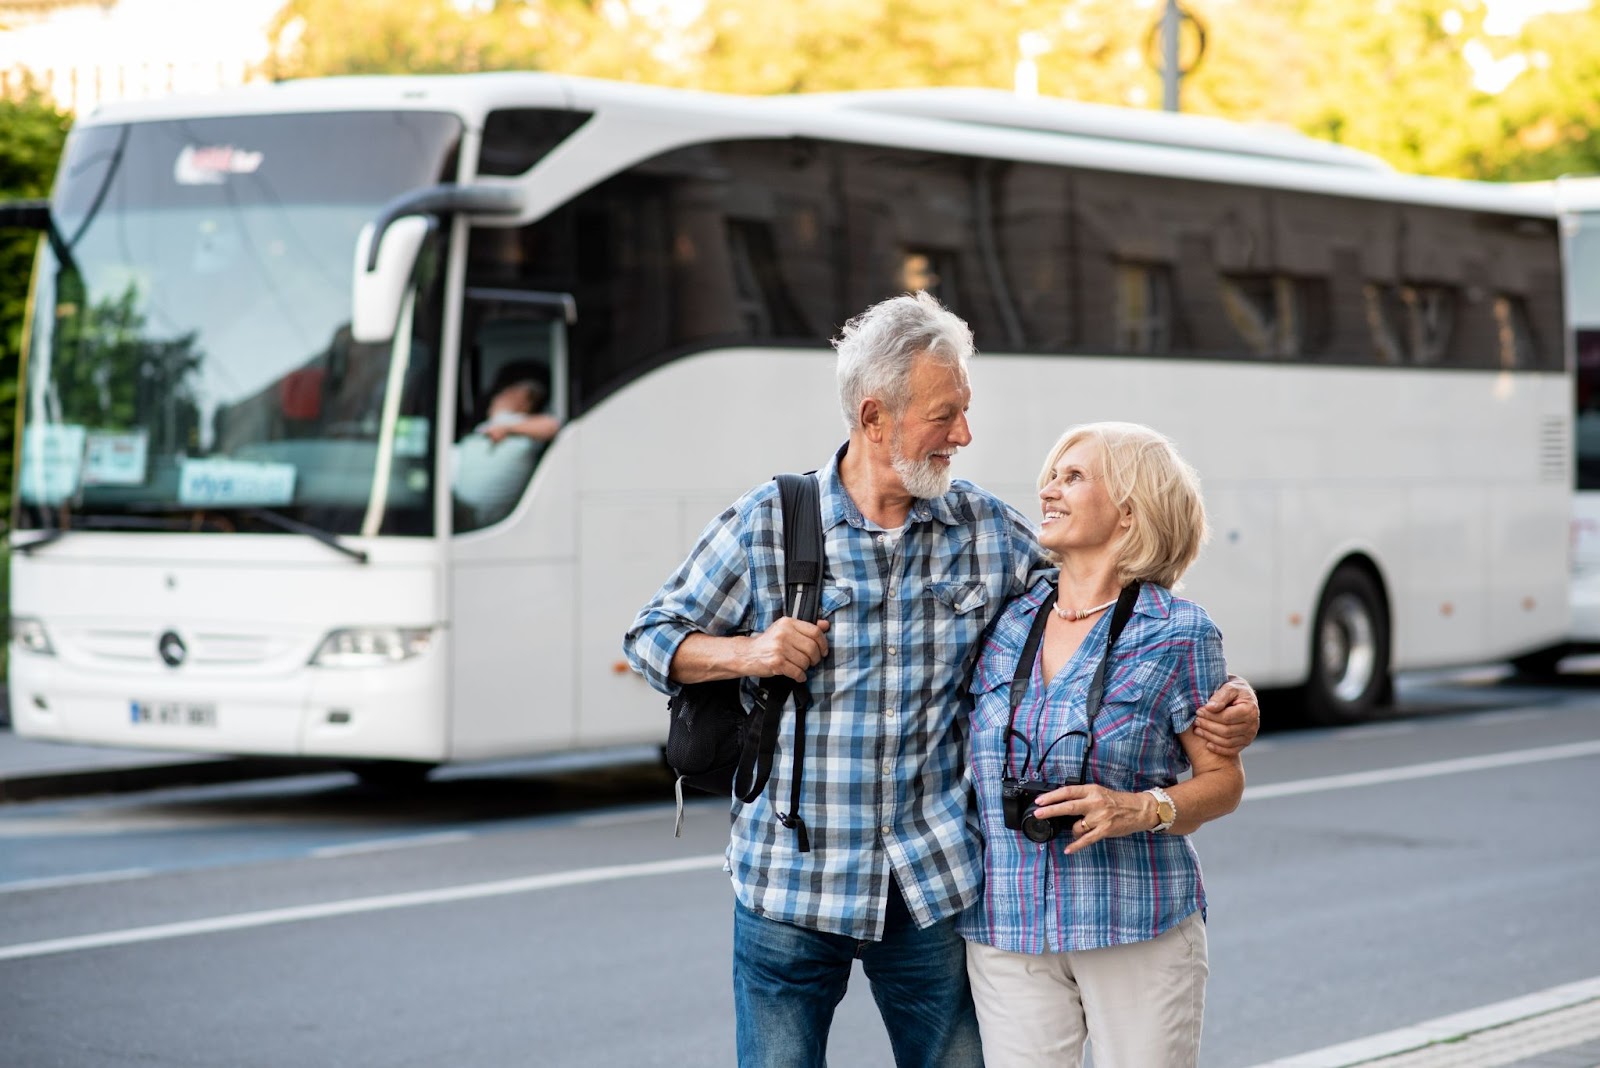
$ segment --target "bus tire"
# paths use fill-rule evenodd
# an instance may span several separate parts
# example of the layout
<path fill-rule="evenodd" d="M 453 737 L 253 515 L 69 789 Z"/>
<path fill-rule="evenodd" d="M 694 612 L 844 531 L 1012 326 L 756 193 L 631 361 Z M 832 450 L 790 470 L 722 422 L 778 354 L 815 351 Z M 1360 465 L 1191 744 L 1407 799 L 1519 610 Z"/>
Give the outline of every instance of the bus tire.
<path fill-rule="evenodd" d="M 399 760 L 365 760 L 346 765 L 357 777 L 363 786 L 379 790 L 402 790 L 416 787 L 423 783 L 437 765 L 433 763 Z"/>
<path fill-rule="evenodd" d="M 1511 662 L 1520 678 L 1536 681 L 1549 681 L 1560 677 L 1560 664 L 1568 653 L 1568 649 L 1564 645 L 1514 658 Z"/>
<path fill-rule="evenodd" d="M 1314 724 L 1331 727 L 1368 720 L 1390 693 L 1390 623 L 1383 594 L 1371 573 L 1356 565 L 1347 563 L 1338 567 L 1330 578 L 1319 601 L 1312 637 L 1311 673 L 1304 693 L 1307 718 Z"/>

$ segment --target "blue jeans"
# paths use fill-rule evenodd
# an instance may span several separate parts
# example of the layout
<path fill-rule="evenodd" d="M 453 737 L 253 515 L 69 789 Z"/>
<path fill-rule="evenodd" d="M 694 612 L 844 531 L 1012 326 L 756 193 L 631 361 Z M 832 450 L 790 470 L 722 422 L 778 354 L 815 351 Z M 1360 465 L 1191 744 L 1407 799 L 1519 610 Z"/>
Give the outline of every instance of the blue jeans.
<path fill-rule="evenodd" d="M 892 879 L 883 941 L 871 942 L 807 929 L 763 917 L 735 902 L 733 982 L 737 1023 L 739 1068 L 824 1068 L 828 1036 L 835 1009 L 844 996 L 855 958 L 860 958 L 887 1031 L 898 1068 L 981 1068 L 982 1056 L 975 1012 L 967 977 L 964 940 L 957 934 L 951 918 L 919 931 Z"/>

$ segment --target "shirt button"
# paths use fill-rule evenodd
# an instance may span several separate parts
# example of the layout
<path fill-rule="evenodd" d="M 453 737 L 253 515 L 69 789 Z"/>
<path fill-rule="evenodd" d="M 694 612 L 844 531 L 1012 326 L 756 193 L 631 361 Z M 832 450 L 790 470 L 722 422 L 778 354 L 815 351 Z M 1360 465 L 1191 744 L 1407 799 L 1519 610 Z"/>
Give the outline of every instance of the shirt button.
<path fill-rule="evenodd" d="M 891 762 L 886 761 L 882 766 L 882 772 L 884 775 L 888 775 L 892 774 L 893 767 Z"/>
<path fill-rule="evenodd" d="M 887 718 L 893 718 L 896 714 L 894 708 L 886 708 L 884 713 Z"/>
<path fill-rule="evenodd" d="M 898 595 L 896 590 L 890 589 L 887 594 L 889 599 L 896 599 Z"/>
<path fill-rule="evenodd" d="M 886 825 L 880 827 L 880 833 L 886 836 L 890 834 L 890 827 Z"/>
<path fill-rule="evenodd" d="M 890 646 L 887 650 L 888 655 L 893 656 L 897 656 L 897 647 Z"/>

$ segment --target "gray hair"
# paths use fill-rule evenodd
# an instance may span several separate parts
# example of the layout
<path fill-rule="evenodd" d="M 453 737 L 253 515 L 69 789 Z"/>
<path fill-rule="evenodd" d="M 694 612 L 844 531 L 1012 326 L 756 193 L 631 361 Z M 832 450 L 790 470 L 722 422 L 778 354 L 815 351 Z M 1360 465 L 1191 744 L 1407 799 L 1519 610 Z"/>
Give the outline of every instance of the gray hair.
<path fill-rule="evenodd" d="M 925 355 L 964 370 L 974 350 L 972 329 L 926 291 L 883 300 L 847 322 L 833 345 L 838 355 L 837 372 L 839 397 L 847 428 L 857 430 L 861 401 L 872 396 L 883 402 L 892 414 L 900 414 L 910 402 L 910 376 L 917 357 Z"/>

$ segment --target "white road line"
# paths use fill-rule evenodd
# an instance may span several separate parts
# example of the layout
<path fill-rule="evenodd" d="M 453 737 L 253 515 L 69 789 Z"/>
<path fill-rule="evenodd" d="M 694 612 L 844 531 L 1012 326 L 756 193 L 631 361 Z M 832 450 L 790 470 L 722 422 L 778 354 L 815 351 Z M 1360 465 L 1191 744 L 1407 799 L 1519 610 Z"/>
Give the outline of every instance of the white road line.
<path fill-rule="evenodd" d="M 513 879 L 235 914 L 0 947 L 0 961 L 32 958 L 41 956 L 332 917 L 518 894 L 571 886 L 720 868 L 725 861 L 721 853 L 680 859 L 564 871 Z"/>
<path fill-rule="evenodd" d="M 153 869 L 131 868 L 16 881 L 0 884 L 0 894 L 73 886 L 123 881 L 147 877 L 155 873 Z"/>
<path fill-rule="evenodd" d="M 1344 1068 L 1423 1047 L 1431 1043 L 1453 1039 L 1568 1008 L 1600 997 L 1600 976 L 1466 1011 L 1361 1039 L 1257 1065 L 1252 1068 Z"/>
<path fill-rule="evenodd" d="M 1374 770 L 1246 787 L 1242 800 L 1248 801 L 1345 789 L 1563 759 L 1600 755 L 1600 741 L 1590 741 Z"/>
<path fill-rule="evenodd" d="M 454 831 L 368 840 L 316 848 L 309 851 L 312 857 L 322 859 L 452 843 L 470 840 L 475 837 L 471 832 Z"/>
<path fill-rule="evenodd" d="M 314 919 L 529 892 L 574 885 L 678 873 L 720 867 L 724 861 L 721 853 L 683 859 L 559 872 L 516 879 L 232 915 L 0 947 L 1 961 Z M 1243 800 L 1255 800 L 1343 789 L 1554 760 L 1600 755 L 1600 740 L 1295 781 L 1247 787 Z"/>

